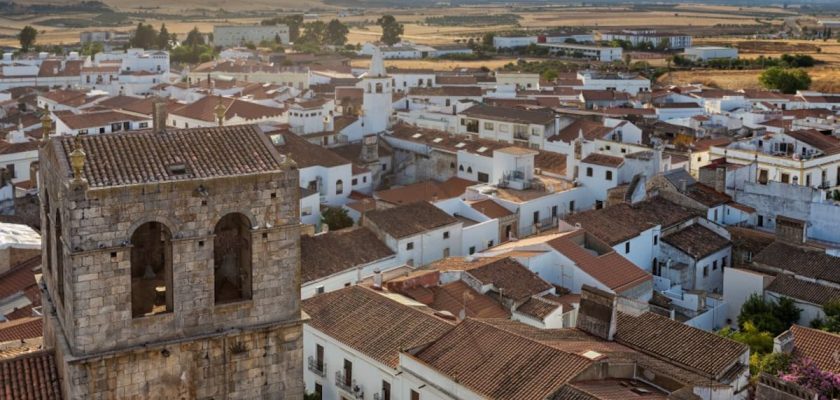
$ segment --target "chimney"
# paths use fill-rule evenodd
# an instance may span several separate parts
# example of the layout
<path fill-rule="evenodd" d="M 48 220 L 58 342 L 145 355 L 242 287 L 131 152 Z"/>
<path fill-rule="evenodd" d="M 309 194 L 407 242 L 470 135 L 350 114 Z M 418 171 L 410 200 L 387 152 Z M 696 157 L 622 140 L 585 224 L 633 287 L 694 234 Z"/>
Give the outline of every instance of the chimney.
<path fill-rule="evenodd" d="M 776 215 L 776 236 L 777 240 L 789 243 L 796 245 L 805 243 L 807 236 L 807 225 L 805 221 L 792 218 L 781 215 Z"/>
<path fill-rule="evenodd" d="M 372 135 L 368 135 L 363 138 L 361 155 L 360 156 L 360 160 L 365 163 L 371 163 L 379 161 L 378 147 L 378 136 L 374 134 Z"/>
<path fill-rule="evenodd" d="M 680 191 L 681 193 L 685 193 L 687 190 L 687 182 L 684 178 L 683 180 L 680 180 Z"/>
<path fill-rule="evenodd" d="M 617 300 L 615 295 L 587 285 L 582 285 L 579 312 L 577 322 L 577 328 L 592 335 L 608 341 L 612 341 L 616 331 L 617 315 Z"/>
<path fill-rule="evenodd" d="M 378 268 L 373 271 L 374 274 L 373 281 L 374 279 L 373 288 L 377 290 L 381 290 L 382 288 L 382 274 L 381 272 Z"/>
<path fill-rule="evenodd" d="M 153 104 L 153 110 L 152 114 L 153 124 L 153 133 L 164 133 L 166 129 L 166 122 L 167 118 L 166 103 L 159 101 L 155 101 Z"/>

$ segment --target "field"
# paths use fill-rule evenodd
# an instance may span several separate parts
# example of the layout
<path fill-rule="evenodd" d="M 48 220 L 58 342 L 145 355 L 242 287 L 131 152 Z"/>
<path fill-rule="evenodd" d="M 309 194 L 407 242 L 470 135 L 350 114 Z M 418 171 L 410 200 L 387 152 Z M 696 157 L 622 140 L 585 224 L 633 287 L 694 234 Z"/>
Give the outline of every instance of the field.
<path fill-rule="evenodd" d="M 694 83 L 700 83 L 717 88 L 736 90 L 744 88 L 751 89 L 759 89 L 758 77 L 761 71 L 757 70 L 731 71 L 715 71 L 684 71 L 674 72 L 671 77 L 667 74 L 660 77 L 659 82 L 666 84 L 672 83 L 676 85 Z M 830 92 L 840 92 L 840 68 L 834 67 L 821 67 L 809 70 L 812 80 L 811 90 Z"/>

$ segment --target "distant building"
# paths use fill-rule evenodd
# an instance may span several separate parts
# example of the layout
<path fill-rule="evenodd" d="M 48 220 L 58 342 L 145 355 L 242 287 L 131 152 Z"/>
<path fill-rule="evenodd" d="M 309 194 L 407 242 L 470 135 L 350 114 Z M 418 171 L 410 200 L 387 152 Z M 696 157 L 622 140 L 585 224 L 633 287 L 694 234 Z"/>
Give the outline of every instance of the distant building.
<path fill-rule="evenodd" d="M 283 44 L 287 44 L 290 42 L 289 29 L 287 25 L 279 24 L 281 25 L 242 25 L 214 26 L 214 32 L 213 39 L 214 45 L 225 47 L 243 45 L 247 43 L 258 44 L 263 41 L 272 41 L 279 40 Z"/>
<path fill-rule="evenodd" d="M 703 46 L 701 47 L 694 47 L 686 48 L 684 54 L 687 59 L 698 61 L 705 61 L 713 59 L 738 59 L 738 49 L 726 47 L 708 46 Z"/>
<path fill-rule="evenodd" d="M 658 32 L 654 30 L 642 29 L 640 30 L 600 31 L 595 33 L 596 40 L 603 41 L 621 40 L 628 42 L 634 46 L 638 46 L 647 43 L 654 47 L 662 47 L 670 49 L 682 49 L 691 47 L 692 43 L 692 36 L 684 34 L 663 32 Z"/>
<path fill-rule="evenodd" d="M 567 57 L 588 59 L 605 62 L 609 62 L 622 60 L 622 47 L 604 47 L 592 45 L 586 45 L 567 43 L 541 43 L 537 45 L 549 48 L 549 52 L 553 54 Z"/>

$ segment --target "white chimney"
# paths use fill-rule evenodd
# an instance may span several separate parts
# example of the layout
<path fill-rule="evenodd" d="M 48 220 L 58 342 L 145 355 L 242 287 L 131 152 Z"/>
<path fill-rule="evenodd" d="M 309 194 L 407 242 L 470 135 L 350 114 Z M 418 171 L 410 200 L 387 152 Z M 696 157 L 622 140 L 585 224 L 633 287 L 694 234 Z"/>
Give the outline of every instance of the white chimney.
<path fill-rule="evenodd" d="M 381 272 L 378 268 L 373 270 L 374 274 L 373 280 L 374 278 L 373 288 L 377 290 L 381 290 L 382 288 L 382 276 Z"/>

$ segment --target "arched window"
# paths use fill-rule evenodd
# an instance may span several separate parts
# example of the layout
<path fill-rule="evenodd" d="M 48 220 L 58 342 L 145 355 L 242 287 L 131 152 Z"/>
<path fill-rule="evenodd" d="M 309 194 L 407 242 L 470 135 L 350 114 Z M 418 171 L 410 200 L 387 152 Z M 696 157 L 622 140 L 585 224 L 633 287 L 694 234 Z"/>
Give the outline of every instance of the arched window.
<path fill-rule="evenodd" d="M 381 83 L 376 83 L 375 86 L 375 92 L 378 93 L 382 93 L 383 91 L 383 84 Z"/>
<path fill-rule="evenodd" d="M 459 171 L 463 171 L 462 172 L 464 171 L 464 168 L 462 164 L 459 166 Z"/>
<path fill-rule="evenodd" d="M 336 194 L 338 195 L 343 194 L 343 181 L 341 180 L 337 180 L 336 183 Z"/>
<path fill-rule="evenodd" d="M 471 167 L 468 167 L 467 169 L 467 173 L 470 173 L 470 175 L 473 171 Z"/>
<path fill-rule="evenodd" d="M 58 292 L 58 297 L 63 307 L 64 305 L 64 270 L 63 266 L 64 262 L 62 232 L 62 223 L 60 211 L 56 209 L 55 214 L 54 237 L 55 246 L 56 274 L 56 278 L 55 280 Z"/>
<path fill-rule="evenodd" d="M 252 262 L 251 251 L 252 245 L 249 219 L 240 213 L 232 213 L 226 215 L 219 220 L 214 230 L 214 296 L 216 304 L 247 299 L 251 299 L 251 266 Z"/>
<path fill-rule="evenodd" d="M 163 223 L 152 221 L 140 225 L 131 236 L 131 252 L 130 256 L 131 270 L 131 284 L 132 314 L 134 318 L 159 314 L 173 311 L 172 247 L 170 231 Z"/>

